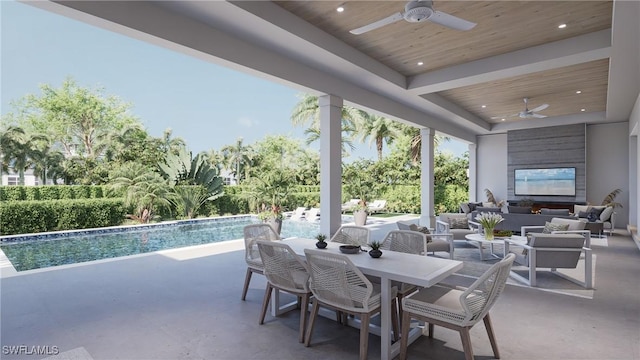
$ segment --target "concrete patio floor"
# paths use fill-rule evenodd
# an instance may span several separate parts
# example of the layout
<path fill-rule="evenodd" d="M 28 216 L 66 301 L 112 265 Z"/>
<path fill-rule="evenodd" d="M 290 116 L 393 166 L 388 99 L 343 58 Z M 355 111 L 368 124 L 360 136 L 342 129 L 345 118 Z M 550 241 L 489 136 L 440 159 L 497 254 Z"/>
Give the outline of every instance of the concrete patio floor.
<path fill-rule="evenodd" d="M 0 340 L 3 359 L 23 358 L 40 359 L 47 355 L 11 355 L 8 346 L 55 346 L 61 353 L 58 358 L 88 359 L 355 359 L 358 355 L 359 331 L 324 318 L 318 320 L 310 348 L 297 342 L 298 312 L 290 312 L 278 318 L 268 316 L 264 325 L 258 325 L 258 315 L 264 292 L 265 278 L 254 275 L 246 301 L 241 301 L 240 297 L 246 268 L 242 240 L 221 243 L 102 261 L 11 274 L 3 267 L 0 288 Z M 595 278 L 596 290 L 593 300 L 546 292 L 521 286 L 508 285 L 491 313 L 502 359 L 640 359 L 640 252 L 631 238 L 619 232 L 608 238 L 608 247 L 593 247 L 598 260 Z M 421 338 L 409 347 L 409 359 L 465 359 L 458 333 L 437 327 L 434 339 Z M 481 321 L 471 332 L 473 348 L 477 360 L 494 358 Z M 372 226 L 375 238 L 380 238 L 395 225 L 378 222 Z M 369 358 L 380 358 L 378 336 L 370 335 Z"/>

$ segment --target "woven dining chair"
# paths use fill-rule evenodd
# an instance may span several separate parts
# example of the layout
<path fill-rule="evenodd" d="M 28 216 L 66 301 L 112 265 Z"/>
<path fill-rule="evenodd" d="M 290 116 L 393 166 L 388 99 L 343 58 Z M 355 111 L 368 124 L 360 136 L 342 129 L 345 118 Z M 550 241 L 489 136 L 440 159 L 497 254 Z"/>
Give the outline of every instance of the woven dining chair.
<path fill-rule="evenodd" d="M 252 224 L 244 227 L 245 260 L 247 264 L 247 268 L 243 290 L 241 299 L 245 300 L 251 278 L 253 273 L 264 274 L 264 267 L 255 241 L 262 240 L 271 241 L 280 240 L 280 237 L 269 224 L 262 223 L 260 224 Z"/>
<path fill-rule="evenodd" d="M 309 286 L 314 296 L 312 300 L 312 308 L 307 331 L 305 337 L 305 346 L 309 346 L 313 330 L 320 305 L 356 316 L 360 316 L 360 359 L 363 360 L 367 358 L 369 328 L 370 318 L 381 311 L 381 296 L 380 285 L 372 284 L 347 256 L 339 254 L 330 253 L 320 250 L 304 249 L 305 254 L 311 277 Z M 395 340 L 398 333 L 398 320 L 395 314 L 396 308 L 396 288 L 392 288 L 392 325 Z"/>
<path fill-rule="evenodd" d="M 309 276 L 307 266 L 295 253 L 288 245 L 282 242 L 267 241 L 259 240 L 257 244 L 264 266 L 264 274 L 267 279 L 267 284 L 260 317 L 259 324 L 263 324 L 273 289 L 278 289 L 292 294 L 298 297 L 300 301 L 301 307 L 299 331 L 299 342 L 303 343 L 309 302 L 311 294 L 308 284 Z"/>
<path fill-rule="evenodd" d="M 365 246 L 369 244 L 370 235 L 370 231 L 367 227 L 348 225 L 343 225 L 338 230 L 333 236 L 330 241 L 344 244 L 361 246 Z"/>
<path fill-rule="evenodd" d="M 427 252 L 427 242 L 426 235 L 420 232 L 405 230 L 392 230 L 385 237 L 382 244 L 382 249 L 387 250 L 426 256 Z M 393 285 L 398 286 L 398 292 L 397 296 L 399 317 L 402 318 L 403 312 L 402 303 L 402 299 L 406 296 L 418 290 L 418 286 L 411 284 L 399 282 L 393 282 Z"/>
<path fill-rule="evenodd" d="M 403 301 L 402 334 L 408 334 L 410 326 L 411 319 L 414 318 L 428 323 L 428 337 L 433 337 L 434 325 L 445 327 L 459 332 L 464 350 L 466 360 L 473 360 L 473 354 L 470 335 L 470 330 L 478 321 L 483 320 L 496 359 L 500 358 L 497 344 L 490 319 L 489 312 L 503 290 L 513 262 L 515 258 L 515 254 L 509 254 L 502 260 L 494 265 L 464 291 L 440 286 L 425 288 L 407 297 Z M 407 355 L 408 337 L 403 335 L 401 339 L 401 346 L 400 359 L 405 360 Z"/>

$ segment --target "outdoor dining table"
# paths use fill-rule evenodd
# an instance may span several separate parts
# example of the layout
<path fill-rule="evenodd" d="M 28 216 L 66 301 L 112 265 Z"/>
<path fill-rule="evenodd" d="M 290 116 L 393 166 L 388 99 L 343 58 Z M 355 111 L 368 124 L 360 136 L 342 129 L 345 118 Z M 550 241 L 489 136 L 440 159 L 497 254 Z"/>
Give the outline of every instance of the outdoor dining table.
<path fill-rule="evenodd" d="M 386 250 L 380 258 L 373 258 L 365 252 L 356 254 L 346 255 L 363 274 L 380 278 L 381 292 L 381 323 L 380 327 L 381 345 L 381 359 L 386 360 L 391 359 L 399 353 L 399 342 L 391 345 L 391 284 L 393 280 L 425 287 L 431 287 L 463 267 L 463 262 L 452 260 L 398 252 Z M 288 238 L 283 240 L 286 244 L 290 246 L 297 255 L 304 257 L 304 249 L 315 249 L 316 239 L 296 238 Z M 329 242 L 325 252 L 340 253 L 339 249 L 340 243 Z M 408 336 L 410 343 L 422 335 L 422 328 Z"/>

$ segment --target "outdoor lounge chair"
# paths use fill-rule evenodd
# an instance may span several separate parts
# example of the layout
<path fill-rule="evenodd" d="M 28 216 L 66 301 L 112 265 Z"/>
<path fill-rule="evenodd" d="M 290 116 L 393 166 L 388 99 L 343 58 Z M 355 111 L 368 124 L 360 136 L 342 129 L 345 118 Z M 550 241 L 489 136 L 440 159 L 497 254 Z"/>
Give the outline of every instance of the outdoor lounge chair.
<path fill-rule="evenodd" d="M 534 287 L 537 285 L 537 270 L 541 268 L 550 268 L 552 273 L 582 286 L 590 290 L 593 284 L 592 265 L 592 250 L 585 246 L 585 237 L 579 234 L 541 234 L 532 234 L 530 241 L 526 244 L 515 247 L 510 247 L 509 252 L 516 254 L 516 262 L 529 267 L 528 278 L 511 271 L 511 277 L 528 285 Z M 556 271 L 560 268 L 571 269 L 576 268 L 582 252 L 584 252 L 585 265 L 585 277 L 584 281 L 570 277 L 563 273 Z M 522 247 L 525 251 L 521 250 Z"/>

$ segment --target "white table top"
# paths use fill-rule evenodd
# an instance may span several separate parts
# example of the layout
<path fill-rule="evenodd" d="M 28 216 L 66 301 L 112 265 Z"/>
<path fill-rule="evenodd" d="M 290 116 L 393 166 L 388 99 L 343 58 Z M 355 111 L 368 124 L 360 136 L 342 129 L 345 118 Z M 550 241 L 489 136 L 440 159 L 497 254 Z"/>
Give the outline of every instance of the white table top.
<path fill-rule="evenodd" d="M 465 239 L 472 241 L 483 242 L 487 243 L 499 241 L 508 241 L 514 244 L 525 244 L 527 240 L 526 237 L 514 235 L 510 237 L 495 237 L 494 240 L 486 240 L 483 234 L 475 233 L 473 234 L 469 234 L 465 235 Z"/>
<path fill-rule="evenodd" d="M 463 267 L 463 262 L 454 260 L 436 258 L 418 255 L 385 250 L 380 258 L 373 258 L 363 251 L 357 254 L 344 254 L 365 274 L 413 284 L 426 287 L 432 286 Z M 316 239 L 292 238 L 282 240 L 291 247 L 296 254 L 304 257 L 304 249 L 317 249 L 315 245 Z M 328 246 L 324 251 L 341 254 L 338 247 L 343 244 L 332 242 L 327 242 Z"/>

